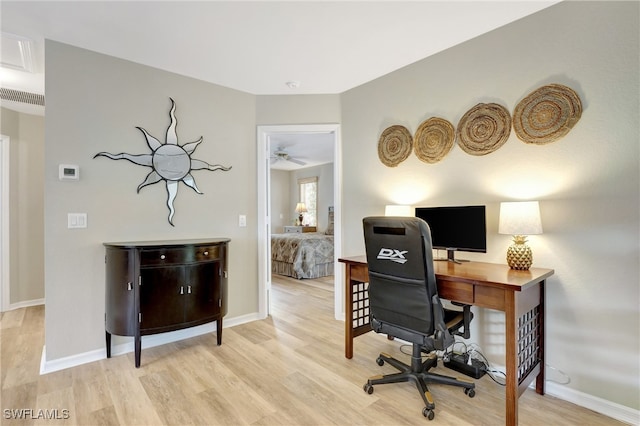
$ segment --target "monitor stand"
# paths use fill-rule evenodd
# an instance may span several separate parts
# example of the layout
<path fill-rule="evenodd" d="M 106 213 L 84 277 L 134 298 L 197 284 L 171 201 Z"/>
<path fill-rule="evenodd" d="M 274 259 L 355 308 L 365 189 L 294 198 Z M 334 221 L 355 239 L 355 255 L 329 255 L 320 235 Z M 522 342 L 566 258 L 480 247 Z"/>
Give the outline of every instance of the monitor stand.
<path fill-rule="evenodd" d="M 470 260 L 460 259 L 455 259 L 454 254 L 455 256 L 456 249 L 447 249 L 447 257 L 445 258 L 437 258 L 433 260 L 436 261 L 446 261 L 458 264 L 460 264 L 464 262 L 470 262 Z"/>

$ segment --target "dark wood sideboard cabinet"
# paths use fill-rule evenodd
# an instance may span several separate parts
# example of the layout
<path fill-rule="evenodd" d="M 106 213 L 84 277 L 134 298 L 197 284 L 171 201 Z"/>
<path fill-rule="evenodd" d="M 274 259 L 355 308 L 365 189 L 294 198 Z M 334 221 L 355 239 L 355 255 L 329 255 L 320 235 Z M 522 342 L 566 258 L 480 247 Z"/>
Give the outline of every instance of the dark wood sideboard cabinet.
<path fill-rule="evenodd" d="M 107 358 L 111 358 L 111 335 L 133 336 L 135 347 L 135 366 L 140 367 L 141 349 L 141 336 L 177 330 L 216 321 L 217 344 L 221 345 L 223 318 L 227 312 L 228 277 L 227 268 L 228 244 L 230 240 L 225 238 L 187 240 L 104 243 L 106 268 L 105 328 Z"/>

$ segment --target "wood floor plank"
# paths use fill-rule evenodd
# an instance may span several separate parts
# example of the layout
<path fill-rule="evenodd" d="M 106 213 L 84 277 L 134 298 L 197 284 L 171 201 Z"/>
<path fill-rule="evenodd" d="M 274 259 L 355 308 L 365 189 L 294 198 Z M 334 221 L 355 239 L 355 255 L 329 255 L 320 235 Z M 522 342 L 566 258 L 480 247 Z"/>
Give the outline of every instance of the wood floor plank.
<path fill-rule="evenodd" d="M 29 383 L 13 387 L 3 389 L 0 393 L 0 404 L 2 411 L 2 418 L 14 425 L 29 425 L 33 423 L 32 419 L 23 417 L 20 410 L 32 408 L 36 407 L 38 385 L 36 380 Z"/>
<path fill-rule="evenodd" d="M 79 413 L 77 417 L 79 425 L 104 426 L 116 426 L 121 424 L 118 419 L 114 406 L 110 406 L 93 412 L 83 413 Z"/>
<path fill-rule="evenodd" d="M 130 374 L 125 370 L 108 374 L 107 379 L 111 398 L 120 424 L 135 425 L 154 425 L 163 424 L 161 418 L 158 414 L 152 402 L 151 402 L 137 376 Z"/>
<path fill-rule="evenodd" d="M 38 395 L 45 394 L 58 390 L 72 387 L 73 383 L 73 370 L 69 369 L 57 371 L 49 374 L 37 376 L 38 384 Z"/>
<path fill-rule="evenodd" d="M 78 419 L 73 408 L 75 404 L 72 387 L 65 387 L 46 393 L 38 394 L 36 405 L 38 414 L 34 422 L 34 426 L 52 425 L 58 425 L 62 423 L 70 425 L 78 425 Z"/>
<path fill-rule="evenodd" d="M 378 366 L 375 360 L 381 351 L 408 361 L 407 347 L 374 333 L 368 333 L 355 339 L 353 359 L 344 358 L 344 323 L 333 319 L 333 276 L 311 281 L 274 276 L 272 282 L 273 309 L 270 318 L 224 329 L 222 346 L 217 346 L 215 332 L 152 348 L 143 347 L 141 368 L 135 368 L 133 352 L 41 376 L 38 367 L 44 341 L 44 307 L 31 307 L 3 313 L 0 319 L 1 409 L 55 410 L 69 408 L 69 420 L 13 419 L 1 422 L 11 426 L 42 424 L 95 426 L 104 425 L 342 425 L 407 425 L 426 424 L 422 412 L 422 399 L 413 383 L 376 386 L 373 394 L 364 393 L 362 386 L 369 376 L 394 372 L 390 365 Z M 437 405 L 434 425 L 498 425 L 504 423 L 504 389 L 486 376 L 476 382 L 476 397 L 471 399 L 461 389 L 442 385 L 429 386 Z M 528 390 L 520 398 L 519 422 L 523 426 L 537 426 L 541 424 L 615 426 L 622 423 L 574 404 Z M 456 376 L 456 372 L 439 365 L 434 372 Z"/>
<path fill-rule="evenodd" d="M 21 327 L 24 317 L 28 310 L 26 309 L 16 309 L 10 311 L 4 312 L 0 314 L 0 330 L 3 330 L 12 328 Z"/>
<path fill-rule="evenodd" d="M 207 420 L 199 415 L 198 411 L 193 409 L 193 404 L 190 403 L 190 399 L 185 393 L 182 388 L 175 386 L 176 383 L 167 369 L 140 377 L 140 381 L 160 418 L 164 424 L 188 425 L 202 424 Z"/>
<path fill-rule="evenodd" d="M 214 385 L 205 391 L 198 394 L 199 402 L 207 405 L 212 401 L 217 401 L 213 404 L 220 410 L 220 406 L 225 406 L 222 410 L 226 416 L 231 416 L 231 423 L 248 424 L 252 424 L 267 415 L 270 415 L 278 412 L 277 407 L 269 401 L 272 399 L 269 395 L 265 395 L 253 386 L 249 377 L 242 379 L 238 377 L 232 381 L 228 380 L 218 381 L 219 385 Z M 209 419 L 217 418 L 215 415 L 206 417 Z M 254 376 L 253 380 L 259 380 L 259 376 Z M 210 411 L 207 407 L 204 411 Z"/>
<path fill-rule="evenodd" d="M 107 381 L 104 376 L 99 376 L 89 380 L 74 380 L 72 389 L 75 403 L 76 415 L 80 417 L 113 406 L 113 403 Z"/>

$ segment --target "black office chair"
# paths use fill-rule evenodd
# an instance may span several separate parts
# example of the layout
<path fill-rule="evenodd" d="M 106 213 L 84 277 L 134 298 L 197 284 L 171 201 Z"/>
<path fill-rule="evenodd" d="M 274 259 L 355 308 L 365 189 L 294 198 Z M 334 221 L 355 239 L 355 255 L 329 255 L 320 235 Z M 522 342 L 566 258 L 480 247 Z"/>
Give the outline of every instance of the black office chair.
<path fill-rule="evenodd" d="M 386 361 L 401 372 L 394 374 L 371 377 L 364 386 L 365 392 L 372 394 L 374 385 L 381 384 L 414 381 L 425 403 L 423 415 L 431 421 L 434 417 L 435 404 L 426 383 L 436 383 L 463 387 L 469 398 L 475 395 L 475 384 L 471 381 L 427 372 L 438 364 L 435 350 L 444 350 L 454 343 L 454 334 L 468 335 L 468 329 L 471 313 L 467 305 L 462 312 L 444 310 L 438 295 L 434 269 L 430 229 L 423 219 L 409 217 L 368 217 L 363 219 L 365 244 L 369 274 L 369 295 L 370 321 L 373 331 L 413 343 L 413 349 L 410 366 L 384 353 L 379 354 L 377 362 L 381 367 Z M 426 361 L 422 360 L 422 351 L 428 354 Z"/>

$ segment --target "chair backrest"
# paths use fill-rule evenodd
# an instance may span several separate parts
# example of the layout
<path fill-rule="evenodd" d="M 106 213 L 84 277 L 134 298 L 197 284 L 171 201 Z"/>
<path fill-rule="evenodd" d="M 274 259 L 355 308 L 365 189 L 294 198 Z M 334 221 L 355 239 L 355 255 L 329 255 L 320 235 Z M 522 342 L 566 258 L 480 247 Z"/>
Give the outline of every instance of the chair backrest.
<path fill-rule="evenodd" d="M 369 272 L 369 301 L 372 327 L 375 331 L 390 334 L 420 344 L 426 336 L 431 336 L 438 331 L 448 334 L 443 318 L 444 312 L 438 296 L 433 264 L 431 237 L 430 230 L 426 222 L 419 218 L 407 217 L 368 217 L 363 219 L 365 245 Z M 440 346 L 446 342 L 441 342 L 435 346 Z"/>

